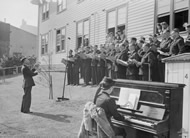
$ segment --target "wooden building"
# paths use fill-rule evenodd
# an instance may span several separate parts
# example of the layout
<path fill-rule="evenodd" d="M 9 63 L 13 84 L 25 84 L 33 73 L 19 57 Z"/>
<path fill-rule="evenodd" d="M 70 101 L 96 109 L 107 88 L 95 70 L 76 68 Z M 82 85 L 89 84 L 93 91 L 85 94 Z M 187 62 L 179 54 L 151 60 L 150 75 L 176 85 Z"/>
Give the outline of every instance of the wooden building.
<path fill-rule="evenodd" d="M 48 53 L 53 55 L 52 60 L 53 64 L 61 64 L 61 59 L 66 56 L 68 49 L 74 49 L 79 47 L 84 44 L 86 39 L 90 45 L 101 44 L 105 43 L 107 32 L 112 32 L 114 33 L 119 29 L 124 32 L 128 38 L 135 37 L 140 38 L 138 37 L 142 36 L 146 37 L 151 34 L 156 33 L 156 28 L 157 24 L 164 21 L 168 23 L 171 30 L 175 27 L 179 28 L 182 34 L 185 35 L 185 29 L 182 25 L 186 22 L 189 22 L 190 18 L 189 9 L 190 2 L 187 0 L 31 0 L 31 3 L 38 5 L 39 9 L 38 24 L 39 50 L 39 60 L 43 63 L 47 58 Z"/>
<path fill-rule="evenodd" d="M 184 135 L 188 135 L 190 131 L 190 95 L 190 53 L 184 53 L 186 54 L 182 54 L 175 56 L 164 59 L 165 65 L 166 63 L 165 78 L 165 82 L 175 83 L 179 83 L 187 85 L 184 87 L 183 102 L 183 131 Z M 185 136 L 183 137 L 185 138 Z M 186 137 L 188 138 L 188 136 Z"/>

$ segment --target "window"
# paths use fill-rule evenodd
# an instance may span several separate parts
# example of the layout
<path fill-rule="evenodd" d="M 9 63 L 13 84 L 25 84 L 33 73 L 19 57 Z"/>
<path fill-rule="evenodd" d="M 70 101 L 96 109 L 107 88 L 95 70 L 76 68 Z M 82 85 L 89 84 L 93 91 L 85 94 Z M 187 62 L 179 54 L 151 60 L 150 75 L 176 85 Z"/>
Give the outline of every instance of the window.
<path fill-rule="evenodd" d="M 169 26 L 170 22 L 170 16 L 169 15 L 165 15 L 163 16 L 159 16 L 158 19 L 158 23 L 166 22 Z"/>
<path fill-rule="evenodd" d="M 183 27 L 184 23 L 187 23 L 188 21 L 188 10 L 184 10 L 186 11 L 177 12 L 175 13 L 174 20 L 174 28 L 177 28 L 181 31 L 185 31 L 185 27 Z"/>
<path fill-rule="evenodd" d="M 108 33 L 112 32 L 113 34 L 117 33 L 115 32 L 119 30 L 122 32 L 125 30 L 126 18 L 126 6 L 122 7 L 115 8 L 114 10 L 108 12 L 108 13 L 107 28 L 108 26 L 107 31 Z"/>
<path fill-rule="evenodd" d="M 78 3 L 80 3 L 84 1 L 85 0 L 77 0 Z"/>
<path fill-rule="evenodd" d="M 48 34 L 45 34 L 41 36 L 41 54 L 45 54 L 48 53 Z"/>
<path fill-rule="evenodd" d="M 163 27 L 162 29 L 161 23 L 166 22 L 168 24 L 168 28 L 170 24 L 170 15 L 169 14 L 165 14 L 163 15 L 159 15 L 158 19 L 158 23 L 156 27 L 156 33 L 157 35 L 161 35 L 163 32 Z M 158 24 L 159 24 L 159 25 L 158 26 Z"/>
<path fill-rule="evenodd" d="M 66 9 L 66 0 L 57 0 L 57 11 L 58 13 Z"/>
<path fill-rule="evenodd" d="M 89 20 L 87 19 L 88 20 L 84 20 L 77 23 L 77 48 L 84 46 L 88 46 L 89 44 L 89 31 L 90 31 L 89 27 L 90 23 L 89 25 Z"/>
<path fill-rule="evenodd" d="M 116 11 L 112 11 L 108 13 L 108 30 L 109 34 L 111 31 L 114 35 L 115 34 L 115 30 L 116 20 Z"/>
<path fill-rule="evenodd" d="M 173 1 L 158 0 L 157 5 L 157 10 L 158 16 L 157 23 L 165 22 L 170 26 L 169 29 L 177 28 L 181 31 L 179 32 L 185 31 L 184 23 L 188 23 L 188 19 L 189 17 L 188 12 L 189 14 L 188 6 L 189 8 L 188 1 L 189 0 L 171 0 Z M 159 24 L 157 24 L 155 30 L 156 28 L 155 32 L 159 34 L 159 30 L 161 30 L 157 28 L 160 28 Z M 172 21 L 172 22 L 169 21 L 173 20 Z"/>
<path fill-rule="evenodd" d="M 57 30 L 56 35 L 56 52 L 64 51 L 65 49 L 66 41 L 65 43 L 66 39 L 66 31 L 65 26 L 64 28 Z"/>
<path fill-rule="evenodd" d="M 42 20 L 45 20 L 49 18 L 49 2 L 45 2 L 42 7 Z"/>

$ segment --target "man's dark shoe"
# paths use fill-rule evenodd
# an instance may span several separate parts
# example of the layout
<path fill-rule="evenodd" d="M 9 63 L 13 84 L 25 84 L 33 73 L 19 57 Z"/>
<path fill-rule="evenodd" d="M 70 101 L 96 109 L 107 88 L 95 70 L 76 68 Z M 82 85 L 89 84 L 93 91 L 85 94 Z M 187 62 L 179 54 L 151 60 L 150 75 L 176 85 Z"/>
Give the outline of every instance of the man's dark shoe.
<path fill-rule="evenodd" d="M 28 112 L 23 112 L 21 113 L 29 114 L 34 113 L 30 111 Z"/>

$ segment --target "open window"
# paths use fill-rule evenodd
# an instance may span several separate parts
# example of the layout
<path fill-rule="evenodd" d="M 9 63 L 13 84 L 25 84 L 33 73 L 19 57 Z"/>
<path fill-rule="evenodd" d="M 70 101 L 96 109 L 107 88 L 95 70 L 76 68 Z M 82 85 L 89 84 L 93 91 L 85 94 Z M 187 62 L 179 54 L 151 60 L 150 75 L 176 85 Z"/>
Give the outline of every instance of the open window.
<path fill-rule="evenodd" d="M 174 21 L 174 28 L 177 28 L 181 31 L 179 32 L 185 31 L 185 27 L 183 27 L 184 23 L 188 23 L 188 10 L 183 11 L 175 12 Z"/>
<path fill-rule="evenodd" d="M 116 33 L 119 29 L 122 33 L 125 32 L 126 20 L 126 12 L 127 14 L 126 6 L 121 6 L 119 7 L 118 7 L 114 9 L 113 9 L 110 11 L 108 11 L 107 16 L 108 16 L 107 19 L 107 32 L 108 34 L 112 32 L 113 35 L 115 36 Z"/>
<path fill-rule="evenodd" d="M 59 13 L 66 9 L 66 0 L 57 0 L 57 12 Z"/>
<path fill-rule="evenodd" d="M 42 6 L 42 21 L 47 20 L 49 17 L 49 2 L 44 2 Z"/>
<path fill-rule="evenodd" d="M 89 19 L 87 19 L 82 21 L 81 21 L 77 23 L 77 48 L 83 47 L 84 46 L 88 46 L 89 44 L 89 39 L 90 35 L 89 34 L 90 28 L 89 24 L 90 26 Z"/>
<path fill-rule="evenodd" d="M 48 33 L 41 36 L 41 53 L 42 55 L 47 53 L 48 51 Z"/>
<path fill-rule="evenodd" d="M 65 37 L 66 33 L 66 29 L 65 28 L 66 27 L 62 28 L 58 30 L 57 29 L 56 36 L 56 52 L 60 52 L 65 50 L 65 45 L 66 41 L 65 43 L 66 39 L 66 35 Z"/>
<path fill-rule="evenodd" d="M 161 23 L 166 22 L 168 24 L 168 28 L 170 24 L 170 17 L 169 13 L 165 13 L 167 14 L 158 15 L 157 24 L 156 29 L 156 33 L 157 35 L 161 35 L 162 33 L 162 28 Z"/>

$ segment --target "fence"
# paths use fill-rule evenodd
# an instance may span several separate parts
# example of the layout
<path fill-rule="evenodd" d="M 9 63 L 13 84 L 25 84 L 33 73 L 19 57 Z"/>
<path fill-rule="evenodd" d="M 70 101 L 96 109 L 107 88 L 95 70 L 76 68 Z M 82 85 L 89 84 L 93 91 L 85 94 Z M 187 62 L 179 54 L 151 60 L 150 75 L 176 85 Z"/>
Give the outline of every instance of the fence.
<path fill-rule="evenodd" d="M 12 67 L 0 68 L 0 80 L 3 80 L 5 83 L 5 79 L 10 76 L 16 75 L 21 73 L 21 66 L 16 66 Z"/>

